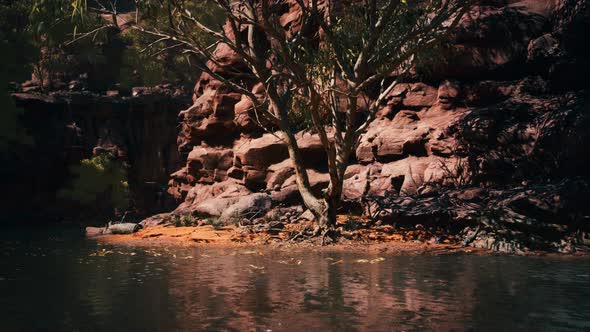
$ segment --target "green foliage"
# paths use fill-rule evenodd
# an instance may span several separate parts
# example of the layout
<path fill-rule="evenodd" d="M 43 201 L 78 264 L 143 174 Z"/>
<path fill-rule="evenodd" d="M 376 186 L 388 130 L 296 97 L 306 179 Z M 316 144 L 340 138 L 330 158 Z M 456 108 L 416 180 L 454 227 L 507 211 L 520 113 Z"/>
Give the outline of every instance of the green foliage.
<path fill-rule="evenodd" d="M 0 33 L 5 52 L 2 56 L 4 70 L 7 74 L 9 80 L 21 82 L 30 78 L 32 72 L 45 85 L 58 73 L 77 70 L 76 63 L 91 62 L 95 58 L 94 54 L 100 54 L 100 48 L 95 47 L 97 41 L 106 41 L 106 34 L 102 30 L 71 47 L 66 46 L 76 37 L 77 31 L 85 31 L 97 26 L 100 21 L 98 15 L 90 15 L 86 17 L 71 15 L 70 8 L 83 6 L 86 0 L 59 0 L 23 0 L 21 1 L 1 1 L 0 6 Z"/>
<path fill-rule="evenodd" d="M 192 74 L 198 72 L 195 68 L 192 68 L 186 57 L 173 50 L 156 55 L 153 50 L 144 48 L 154 41 L 136 30 L 131 30 L 124 33 L 123 40 L 127 46 L 123 53 L 119 76 L 118 80 L 122 87 L 129 88 L 136 86 L 152 86 L 163 83 L 168 83 L 189 82 L 192 84 L 197 78 Z"/>
<path fill-rule="evenodd" d="M 175 1 L 175 5 L 183 11 L 169 11 L 175 8 L 165 1 L 155 0 L 114 1 L 106 0 L 96 0 L 86 4 L 86 0 L 76 0 L 76 5 L 72 4 L 68 12 L 76 23 L 74 30 L 79 34 L 105 24 L 105 21 L 97 22 L 91 20 L 97 17 L 94 13 L 116 10 L 116 17 L 125 17 L 125 20 L 130 21 L 131 29 L 126 29 L 120 35 L 126 45 L 122 55 L 118 76 L 114 79 L 124 88 L 130 88 L 134 86 L 152 86 L 163 83 L 193 84 L 199 71 L 194 65 L 196 59 L 194 55 L 184 54 L 176 41 L 162 39 L 156 36 L 138 32 L 135 28 L 140 27 L 144 29 L 166 32 L 172 30 L 186 27 L 172 26 L 175 17 L 185 10 L 189 10 L 206 23 L 212 26 L 220 26 L 224 21 L 224 17 L 219 9 L 208 1 L 189 1 L 185 0 Z M 206 43 L 210 41 L 205 33 L 196 29 L 188 33 L 190 40 Z M 140 22 L 134 22 L 137 17 Z"/>
<path fill-rule="evenodd" d="M 119 82 L 123 88 L 130 88 L 136 86 L 151 86 L 168 81 L 174 81 L 175 79 L 167 75 L 164 64 L 151 58 L 147 53 L 140 52 L 139 48 L 134 46 L 128 47 L 123 53 L 121 67 L 119 73 Z"/>
<path fill-rule="evenodd" d="M 43 38 L 49 38 L 51 42 L 58 43 L 63 40 L 64 36 L 74 32 L 78 26 L 85 23 L 81 16 L 77 15 L 69 15 L 70 7 L 77 13 L 81 13 L 85 5 L 85 0 L 24 0 L 23 4 L 30 8 L 28 19 L 27 30 L 32 34 L 36 41 L 40 42 Z"/>
<path fill-rule="evenodd" d="M 208 225 L 212 226 L 215 229 L 219 229 L 223 228 L 224 224 L 223 223 L 220 219 L 211 217 L 205 219 L 205 224 Z"/>
<path fill-rule="evenodd" d="M 113 10 L 117 12 L 117 17 L 135 18 L 134 12 L 138 11 L 141 26 L 150 29 L 166 30 L 170 28 L 169 14 L 161 1 L 137 0 L 21 0 L 17 1 L 0 1 L 1 41 L 6 46 L 2 61 L 17 69 L 3 68 L 5 72 L 11 73 L 11 79 L 20 82 L 29 78 L 32 72 L 45 88 L 52 89 L 54 80 L 61 80 L 65 83 L 76 78 L 78 74 L 90 71 L 90 88 L 100 90 L 109 89 L 118 82 L 124 88 L 135 86 L 151 86 L 166 82 L 193 84 L 199 71 L 194 68 L 188 56 L 182 53 L 169 41 L 155 42 L 157 37 L 142 34 L 133 29 L 127 29 L 120 31 L 113 27 L 108 27 L 110 15 L 104 13 Z M 198 14 L 210 18 L 207 22 L 215 26 L 223 22 L 223 16 L 214 13 L 215 9 L 206 1 L 179 1 L 187 8 Z M 114 46 L 122 49 L 121 53 L 112 53 L 113 48 L 108 44 L 120 39 L 124 43 Z M 196 30 L 192 37 L 196 40 L 204 40 L 205 35 Z M 12 75 L 15 71 L 20 75 Z"/>
<path fill-rule="evenodd" d="M 193 84 L 196 78 L 193 74 L 199 72 L 195 64 L 203 60 L 196 59 L 194 54 L 184 52 L 184 48 L 175 41 L 163 39 L 159 37 L 137 31 L 132 28 L 124 32 L 124 39 L 129 46 L 125 51 L 119 79 L 124 88 L 138 85 L 151 86 L 164 82 Z M 138 26 L 150 30 L 169 32 L 180 27 L 172 25 L 177 23 L 176 19 L 180 12 L 187 10 L 206 24 L 213 27 L 220 27 L 224 22 L 225 18 L 222 12 L 208 1 L 187 1 L 183 0 L 175 2 L 179 9 L 172 12 L 168 11 L 174 8 L 165 1 L 138 0 L 135 8 L 140 17 L 140 21 Z M 194 42 L 209 44 L 213 42 L 208 35 L 197 29 L 189 29 L 185 28 L 187 38 Z"/>
<path fill-rule="evenodd" d="M 299 131 L 308 129 L 313 127 L 313 123 L 309 112 L 305 111 L 306 105 L 303 103 L 301 103 L 296 105 L 291 112 L 288 113 L 288 118 L 289 126 L 295 131 Z"/>
<path fill-rule="evenodd" d="M 27 78 L 27 74 L 30 74 L 30 63 L 37 57 L 38 52 L 32 41 L 28 32 L 28 19 L 29 11 L 25 1 L 2 1 L 0 4 L 0 30 L 0 45 L 3 49 L 0 53 L 0 78 L 3 85 L 6 82 L 14 80 L 19 81 Z M 6 88 L 2 86 L 2 89 Z"/>
<path fill-rule="evenodd" d="M 174 215 L 172 222 L 172 225 L 176 227 L 193 227 L 199 225 L 199 221 L 196 217 L 189 213 L 181 215 Z M 204 224 L 212 226 L 215 229 L 219 229 L 223 228 L 224 224 L 217 218 L 210 217 L 204 219 Z"/>
<path fill-rule="evenodd" d="M 198 220 L 191 214 L 185 214 L 181 216 L 179 215 L 175 215 L 172 224 L 176 227 L 190 227 L 197 226 L 198 222 Z"/>
<path fill-rule="evenodd" d="M 378 72 L 397 60 L 403 53 L 400 45 L 410 48 L 419 42 L 418 38 L 414 41 L 408 37 L 408 33 L 426 25 L 429 20 L 429 16 L 434 9 L 402 1 L 397 8 L 386 18 L 387 22 L 380 37 L 375 42 L 377 52 L 371 54 L 370 64 L 373 71 Z M 331 49 L 324 49 L 320 51 L 331 53 L 337 50 L 343 55 L 345 63 L 349 69 L 353 68 L 366 43 L 371 37 L 372 29 L 370 27 L 375 24 L 374 18 L 369 16 L 370 11 L 366 10 L 367 6 L 365 2 L 359 1 L 348 4 L 344 10 L 339 14 L 333 27 L 333 37 L 337 42 L 327 44 Z M 379 13 L 378 17 L 384 15 L 390 1 L 376 1 L 376 6 Z M 439 4 L 435 0 L 432 4 Z M 319 57 L 320 62 L 323 57 Z"/>
<path fill-rule="evenodd" d="M 71 185 L 67 188 L 63 189 L 58 193 L 60 197 L 76 201 L 83 205 L 87 206 L 102 205 L 107 204 L 114 208 L 123 209 L 127 208 L 129 204 L 128 195 L 128 187 L 126 171 L 122 163 L 116 160 L 113 154 L 106 153 L 89 159 L 82 160 L 80 165 L 72 167 L 71 172 L 75 175 L 75 179 Z"/>
<path fill-rule="evenodd" d="M 0 21 L 2 24 L 0 27 L 0 47 L 3 49 L 0 53 L 0 152 L 5 152 L 12 151 L 17 147 L 32 144 L 32 138 L 27 135 L 20 122 L 20 118 L 22 115 L 22 110 L 16 107 L 10 95 L 10 89 L 9 82 L 26 78 L 27 74 L 30 69 L 28 65 L 32 60 L 36 50 L 27 38 L 22 38 L 25 33 L 25 24 L 28 13 L 23 1 L 12 1 L 10 2 L 0 2 Z"/>

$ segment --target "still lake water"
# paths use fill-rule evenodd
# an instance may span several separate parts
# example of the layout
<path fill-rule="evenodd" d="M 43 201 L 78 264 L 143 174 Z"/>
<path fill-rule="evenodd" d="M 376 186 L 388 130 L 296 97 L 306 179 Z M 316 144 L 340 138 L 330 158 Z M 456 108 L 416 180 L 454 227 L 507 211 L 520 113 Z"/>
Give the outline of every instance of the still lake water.
<path fill-rule="evenodd" d="M 590 330 L 590 259 L 495 256 L 474 256 L 467 254 L 402 256 L 339 252 L 333 253 L 306 251 L 291 252 L 265 249 L 215 249 L 163 248 L 149 249 L 102 246 L 81 237 L 78 232 L 70 230 L 4 230 L 0 235 L 0 331 L 335 331 L 577 331 Z"/>

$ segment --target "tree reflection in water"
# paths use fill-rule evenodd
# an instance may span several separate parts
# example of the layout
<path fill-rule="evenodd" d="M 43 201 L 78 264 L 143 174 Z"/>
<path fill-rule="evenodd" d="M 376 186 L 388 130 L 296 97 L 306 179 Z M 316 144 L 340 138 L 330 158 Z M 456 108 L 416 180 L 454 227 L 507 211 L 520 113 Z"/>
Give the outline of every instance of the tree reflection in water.
<path fill-rule="evenodd" d="M 590 328 L 590 261 L 583 259 L 556 259 L 525 257 L 452 255 L 434 256 L 404 256 L 384 255 L 381 261 L 378 255 L 346 252 L 322 253 L 308 251 L 227 249 L 223 250 L 178 248 L 174 249 L 104 248 L 90 242 L 35 242 L 1 241 L 0 246 L 4 255 L 0 263 L 1 318 L 7 330 L 159 331 L 180 330 L 279 331 L 416 330 L 502 330 L 511 329 L 578 330 Z"/>

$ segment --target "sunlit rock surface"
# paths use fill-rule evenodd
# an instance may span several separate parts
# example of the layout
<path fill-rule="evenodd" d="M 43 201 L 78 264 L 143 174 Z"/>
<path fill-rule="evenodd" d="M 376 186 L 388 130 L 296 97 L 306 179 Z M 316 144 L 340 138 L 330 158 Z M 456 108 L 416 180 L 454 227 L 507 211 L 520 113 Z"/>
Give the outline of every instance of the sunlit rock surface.
<path fill-rule="evenodd" d="M 426 186 L 433 183 L 444 184 L 458 180 L 469 168 L 478 183 L 489 185 L 519 183 L 524 180 L 544 181 L 577 176 L 587 176 L 588 154 L 581 151 L 588 142 L 587 79 L 590 67 L 588 47 L 578 42 L 590 24 L 587 6 L 584 1 L 566 0 L 542 1 L 480 1 L 463 20 L 454 37 L 454 46 L 444 63 L 430 74 L 420 74 L 392 90 L 377 118 L 360 141 L 345 181 L 344 199 L 358 199 L 365 194 L 383 195 L 388 192 L 405 195 L 433 194 Z M 275 203 L 300 204 L 295 182 L 294 171 L 279 133 L 265 132 L 258 121 L 248 99 L 233 92 L 207 74 L 203 74 L 194 89 L 193 105 L 181 113 L 181 131 L 177 139 L 186 166 L 174 174 L 168 191 L 182 201 L 181 209 L 203 205 L 191 192 L 230 181 L 233 186 L 244 186 L 244 190 L 232 191 L 245 196 L 262 191 L 270 195 Z M 312 183 L 318 191 L 328 185 L 325 156 L 317 135 L 301 132 L 299 141 Z M 246 68 L 240 58 L 223 45 L 217 48 L 222 60 L 213 69 L 231 80 L 237 73 L 226 68 Z M 297 12 L 286 7 L 281 23 L 297 30 Z M 260 85 L 250 87 L 258 96 L 262 93 Z M 216 197 L 222 209 L 228 203 Z M 532 172 L 531 164 L 538 168 Z"/>

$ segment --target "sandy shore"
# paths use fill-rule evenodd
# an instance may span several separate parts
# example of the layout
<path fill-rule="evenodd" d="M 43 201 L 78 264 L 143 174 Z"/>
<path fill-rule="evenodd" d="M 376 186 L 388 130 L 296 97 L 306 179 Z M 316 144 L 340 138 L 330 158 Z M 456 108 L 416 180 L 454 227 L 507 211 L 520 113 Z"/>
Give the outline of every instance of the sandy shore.
<path fill-rule="evenodd" d="M 431 255 L 452 254 L 458 253 L 480 255 L 493 255 L 501 253 L 484 249 L 463 246 L 450 243 L 431 243 L 427 241 L 411 240 L 403 240 L 404 236 L 397 234 L 384 236 L 373 230 L 362 240 L 349 240 L 341 238 L 337 243 L 323 246 L 316 241 L 304 241 L 296 242 L 288 240 L 287 232 L 271 235 L 264 233 L 244 234 L 244 229 L 236 226 L 227 226 L 218 228 L 211 226 L 175 227 L 168 225 L 161 225 L 143 229 L 133 234 L 125 235 L 105 235 L 92 238 L 101 243 L 119 246 L 142 247 L 193 247 L 216 248 L 245 248 L 295 250 L 311 250 L 323 252 L 351 251 L 356 252 L 402 254 L 427 254 Z M 574 257 L 590 257 L 589 252 L 581 251 L 571 254 L 564 254 L 534 251 L 527 251 L 522 255 L 533 256 Z M 371 237 L 375 240 L 366 240 Z"/>
<path fill-rule="evenodd" d="M 211 226 L 185 227 L 155 226 L 140 230 L 136 233 L 128 235 L 105 235 L 94 238 L 101 243 L 124 246 L 149 247 L 175 246 L 180 247 L 215 247 L 220 248 L 261 247 L 300 250 L 331 251 L 354 251 L 409 254 L 440 254 L 463 253 L 482 254 L 491 253 L 491 251 L 452 244 L 433 244 L 417 241 L 401 241 L 396 236 L 383 237 L 374 241 L 357 241 L 344 239 L 335 244 L 323 246 L 309 241 L 293 242 L 285 238 L 280 233 L 274 237 L 267 234 L 241 234 L 239 227 L 229 226 L 218 228 Z"/>

